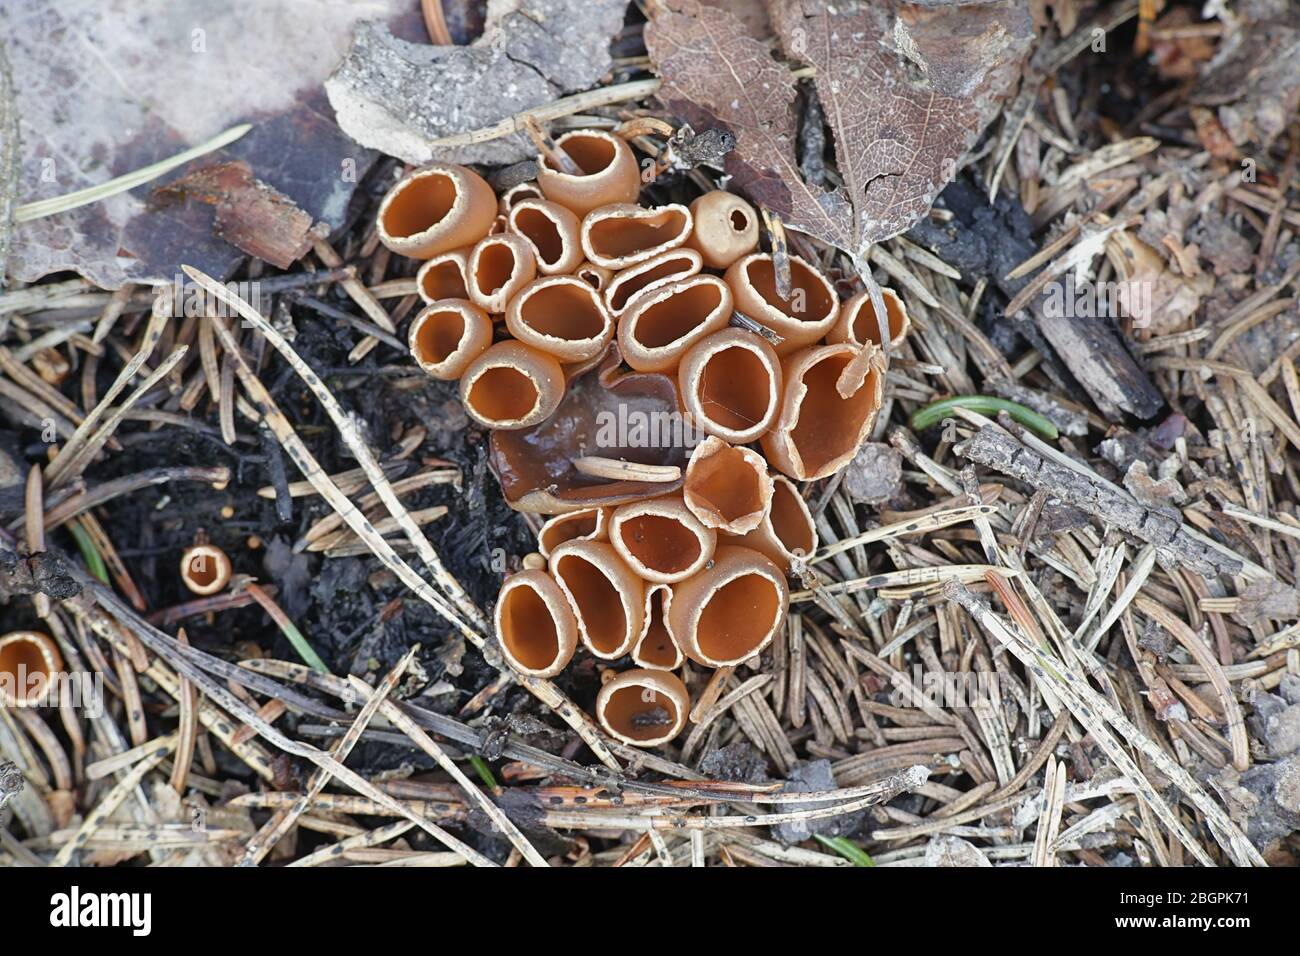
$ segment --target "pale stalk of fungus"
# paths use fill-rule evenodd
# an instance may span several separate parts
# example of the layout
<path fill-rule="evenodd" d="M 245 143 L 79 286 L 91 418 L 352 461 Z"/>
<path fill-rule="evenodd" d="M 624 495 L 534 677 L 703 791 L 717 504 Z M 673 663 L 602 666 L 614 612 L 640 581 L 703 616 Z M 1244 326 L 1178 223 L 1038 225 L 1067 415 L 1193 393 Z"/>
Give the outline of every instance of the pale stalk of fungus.
<path fill-rule="evenodd" d="M 817 550 L 818 537 L 814 518 L 797 486 L 783 475 L 773 474 L 774 490 L 769 511 L 757 528 L 741 537 L 732 539 L 728 543 L 741 545 L 763 553 L 788 574 L 795 558 L 807 559 Z"/>
<path fill-rule="evenodd" d="M 517 340 L 554 356 L 563 363 L 581 362 L 598 357 L 605 352 L 615 333 L 615 325 L 599 293 L 578 277 L 566 275 L 545 276 L 528 284 L 513 298 L 505 312 L 506 327 Z"/>
<path fill-rule="evenodd" d="M 731 444 L 745 444 L 756 440 L 771 427 L 779 413 L 783 391 L 783 376 L 781 362 L 772 346 L 762 337 L 744 329 L 727 328 L 700 339 L 682 357 L 678 370 L 678 379 L 685 411 L 702 430 Z"/>
<path fill-rule="evenodd" d="M 507 577 L 498 595 L 494 618 L 497 638 L 505 658 L 514 669 L 533 677 L 548 678 L 556 676 L 568 665 L 576 649 L 578 640 L 578 624 L 567 599 L 555 581 L 544 570 L 526 570 Z"/>
<path fill-rule="evenodd" d="M 63 659 L 54 640 L 43 633 L 32 631 L 14 631 L 0 637 L 0 707 L 28 707 L 41 706 L 48 700 L 55 681 L 64 669 Z"/>
<path fill-rule="evenodd" d="M 752 206 L 740 197 L 722 190 L 713 190 L 695 199 L 690 206 L 695 225 L 687 244 L 702 253 L 704 264 L 710 268 L 726 269 L 738 259 L 753 252 L 757 248 L 759 237 L 758 216 Z"/>
<path fill-rule="evenodd" d="M 474 244 L 490 232 L 497 214 L 497 199 L 491 187 L 481 176 L 465 167 L 453 164 L 435 163 L 412 172 L 396 184 L 382 200 L 377 216 L 377 233 L 382 243 L 394 252 L 419 259 L 428 259 L 438 254 Z"/>
<path fill-rule="evenodd" d="M 542 422 L 554 412 L 565 394 L 565 376 L 559 362 L 552 356 L 519 342 L 503 341 L 491 346 L 469 364 L 460 380 L 460 399 L 467 413 L 480 424 L 490 428 L 507 430 L 527 428 Z"/>
<path fill-rule="evenodd" d="M 574 271 L 575 276 L 581 279 L 598 292 L 603 292 L 615 276 L 612 270 L 584 261 Z"/>
<path fill-rule="evenodd" d="M 469 255 L 471 246 L 438 254 L 426 261 L 420 268 L 416 276 L 417 291 L 424 302 L 428 304 L 445 299 L 468 299 L 467 272 Z"/>
<path fill-rule="evenodd" d="M 582 170 L 581 176 L 560 171 L 546 155 L 538 154 L 537 183 L 545 197 L 566 207 L 580 217 L 601 206 L 618 203 L 634 203 L 639 196 L 641 184 L 640 168 L 630 148 L 621 138 L 602 130 L 574 130 L 560 136 L 554 143 Z"/>
<path fill-rule="evenodd" d="M 683 246 L 693 229 L 689 207 L 674 203 L 652 208 L 643 207 L 630 203 L 601 206 L 587 214 L 582 221 L 580 233 L 582 247 L 588 261 L 618 271 L 648 260 L 662 253 Z"/>
<path fill-rule="evenodd" d="M 690 707 L 689 695 L 683 682 L 673 674 L 660 670 L 634 669 L 619 674 L 605 683 L 597 696 L 596 715 L 603 728 L 613 737 L 628 745 L 643 747 L 659 746 L 673 740 L 684 727 Z"/>
<path fill-rule="evenodd" d="M 781 411 L 775 424 L 760 440 L 769 464 L 792 479 L 810 481 L 830 476 L 850 462 L 870 433 L 883 399 L 884 368 L 874 344 L 863 347 L 871 351 L 868 371 L 860 387 L 847 398 L 840 396 L 837 386 L 841 375 L 862 349 L 848 343 L 807 348 L 787 357 L 783 362 L 784 392 Z"/>
<path fill-rule="evenodd" d="M 618 343 L 624 361 L 639 372 L 672 372 L 689 349 L 702 338 L 726 327 L 733 312 L 732 292 L 725 282 L 712 275 L 695 275 L 639 295 L 625 312 L 618 326 Z"/>
<path fill-rule="evenodd" d="M 534 252 L 538 272 L 544 275 L 572 273 L 583 261 L 583 253 L 580 242 L 580 221 L 572 211 L 557 203 L 538 198 L 522 200 L 509 211 L 508 230 L 528 241 Z"/>
<path fill-rule="evenodd" d="M 521 202 L 531 199 L 544 199 L 543 194 L 538 184 L 534 181 L 528 181 L 511 187 L 501 194 L 498 203 L 498 211 L 500 215 L 509 216 L 514 207 Z"/>
<path fill-rule="evenodd" d="M 532 245 L 521 236 L 507 233 L 487 236 L 475 245 L 469 256 L 466 274 L 470 300 L 490 314 L 501 315 L 521 289 L 535 279 L 537 270 Z"/>
<path fill-rule="evenodd" d="M 687 508 L 707 527 L 735 535 L 744 534 L 758 527 L 769 510 L 774 488 L 774 484 L 762 457 L 750 449 L 732 446 L 711 435 L 695 447 L 689 462 L 683 484 L 683 499 Z"/>
<path fill-rule="evenodd" d="M 698 572 L 711 558 L 717 543 L 717 533 L 702 523 L 685 504 L 681 497 L 667 496 L 626 504 L 614 509 L 610 517 L 608 531 L 610 543 L 633 571 L 644 580 L 654 583 L 674 583 L 685 579 Z"/>
<path fill-rule="evenodd" d="M 789 605 L 789 593 L 784 574 L 770 559 L 758 552 L 742 546 L 722 544 L 716 549 L 713 561 L 703 572 L 674 586 L 668 619 L 671 633 L 686 655 L 695 662 L 710 667 L 736 665 L 761 652 L 771 641 L 782 624 Z"/>
<path fill-rule="evenodd" d="M 454 380 L 459 378 L 471 362 L 480 356 L 491 344 L 493 326 L 489 315 L 476 305 L 464 299 L 444 299 L 428 306 L 412 320 L 408 334 L 408 344 L 413 358 L 426 373 L 439 380 Z"/>
<path fill-rule="evenodd" d="M 882 346 L 880 326 L 868 293 L 864 291 L 848 299 L 842 306 L 836 323 L 827 335 L 827 342 L 831 344 L 846 342 L 857 345 L 871 343 Z M 901 299 L 893 290 L 881 288 L 881 292 L 886 308 L 886 321 L 889 338 L 889 351 L 893 352 L 900 346 L 910 327 L 910 322 L 905 305 Z"/>
<path fill-rule="evenodd" d="M 588 507 L 551 517 L 543 524 L 538 533 L 538 549 L 543 558 L 549 558 L 552 551 L 560 545 L 571 540 L 606 540 L 609 509 L 594 507 Z"/>
<path fill-rule="evenodd" d="M 577 620 L 580 640 L 596 657 L 613 661 L 629 652 L 643 628 L 645 608 L 644 583 L 628 566 L 608 542 L 584 540 L 570 540 L 553 549 L 548 562 L 551 575 L 564 593 Z"/>
<path fill-rule="evenodd" d="M 700 272 L 703 262 L 699 253 L 695 249 L 679 248 L 662 253 L 617 273 L 609 283 L 605 291 L 605 302 L 614 316 L 621 316 L 638 295 L 678 280 L 690 277 Z"/>
<path fill-rule="evenodd" d="M 186 549 L 182 556 L 180 564 L 180 572 L 183 584 L 192 592 L 201 596 L 210 596 L 223 590 L 229 583 L 232 573 L 232 565 L 227 555 L 219 548 L 209 543 L 201 543 Z"/>
<path fill-rule="evenodd" d="M 789 256 L 791 287 L 790 297 L 782 297 L 777 291 L 774 261 L 769 254 L 754 253 L 739 259 L 726 270 L 725 278 L 733 293 L 736 310 L 783 337 L 781 343 L 775 346 L 777 353 L 783 357 L 803 347 L 818 342 L 828 334 L 840 315 L 838 298 L 829 280 L 818 270 L 798 256 Z"/>
<path fill-rule="evenodd" d="M 671 606 L 672 590 L 668 584 L 656 584 L 646 589 L 646 602 L 645 619 L 641 635 L 632 649 L 632 660 L 639 667 L 657 670 L 676 671 L 686 659 L 668 627 L 668 618 Z"/>

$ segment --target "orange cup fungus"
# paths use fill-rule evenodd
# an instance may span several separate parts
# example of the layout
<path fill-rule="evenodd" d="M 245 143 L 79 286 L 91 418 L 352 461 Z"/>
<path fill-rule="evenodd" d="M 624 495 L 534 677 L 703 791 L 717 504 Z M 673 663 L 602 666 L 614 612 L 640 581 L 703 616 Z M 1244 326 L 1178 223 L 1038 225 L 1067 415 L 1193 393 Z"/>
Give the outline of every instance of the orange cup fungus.
<path fill-rule="evenodd" d="M 641 172 L 630 146 L 613 132 L 583 129 L 559 136 L 557 154 L 538 155 L 536 181 L 512 187 L 498 198 L 480 175 L 460 165 L 434 164 L 404 176 L 382 201 L 377 228 L 380 240 L 396 253 L 424 260 L 415 284 L 426 307 L 411 320 L 407 336 L 413 358 L 432 378 L 457 381 L 468 416 L 490 430 L 491 462 L 511 508 L 547 516 L 539 531 L 536 563 L 505 578 L 494 611 L 498 643 L 509 666 L 534 679 L 555 677 L 579 654 L 631 665 L 620 673 L 606 670 L 593 710 L 604 731 L 625 744 L 650 748 L 672 742 L 689 720 L 691 698 L 680 668 L 718 668 L 757 659 L 782 629 L 790 603 L 787 577 L 818 548 L 815 522 L 798 483 L 827 478 L 847 465 L 871 432 L 882 401 L 886 353 L 901 347 L 909 328 L 906 306 L 893 291 L 883 290 L 886 315 L 880 321 L 865 291 L 841 303 L 832 280 L 811 260 L 759 251 L 759 215 L 742 197 L 717 189 L 684 204 L 639 205 Z"/>

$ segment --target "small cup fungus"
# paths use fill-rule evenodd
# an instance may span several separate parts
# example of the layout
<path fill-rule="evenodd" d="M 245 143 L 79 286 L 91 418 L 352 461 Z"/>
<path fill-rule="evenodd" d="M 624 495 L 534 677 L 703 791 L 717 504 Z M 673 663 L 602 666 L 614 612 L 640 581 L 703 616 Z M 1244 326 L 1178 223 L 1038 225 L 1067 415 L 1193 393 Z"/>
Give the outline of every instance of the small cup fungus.
<path fill-rule="evenodd" d="M 606 673 L 593 710 L 602 729 L 625 744 L 648 748 L 673 741 L 690 718 L 690 693 L 677 672 L 688 659 L 701 668 L 731 667 L 760 656 L 783 626 L 789 603 L 788 575 L 819 546 L 814 519 L 796 482 L 826 478 L 847 465 L 872 429 L 883 395 L 887 353 L 903 347 L 909 323 L 902 299 L 885 289 L 886 322 L 880 323 L 865 291 L 841 304 L 831 280 L 811 261 L 759 251 L 760 218 L 748 201 L 720 189 L 687 200 L 672 182 L 659 193 L 683 202 L 640 206 L 641 172 L 629 144 L 615 132 L 582 128 L 563 134 L 538 159 L 537 179 L 511 187 L 498 199 L 480 175 L 462 166 L 439 163 L 409 173 L 383 199 L 376 231 L 393 252 L 423 260 L 415 285 L 426 307 L 409 322 L 408 339 L 414 361 L 433 378 L 458 381 L 461 401 L 470 418 L 489 429 L 490 462 L 510 508 L 547 517 L 521 570 L 504 578 L 494 613 L 497 640 L 509 666 L 533 679 L 555 678 L 577 653 L 610 662 L 630 660 L 631 669 Z M 230 578 L 214 558 L 206 577 L 186 584 L 200 593 L 219 591 Z M 0 640 L 0 666 L 25 653 L 33 664 L 45 660 L 37 643 L 6 653 Z"/>

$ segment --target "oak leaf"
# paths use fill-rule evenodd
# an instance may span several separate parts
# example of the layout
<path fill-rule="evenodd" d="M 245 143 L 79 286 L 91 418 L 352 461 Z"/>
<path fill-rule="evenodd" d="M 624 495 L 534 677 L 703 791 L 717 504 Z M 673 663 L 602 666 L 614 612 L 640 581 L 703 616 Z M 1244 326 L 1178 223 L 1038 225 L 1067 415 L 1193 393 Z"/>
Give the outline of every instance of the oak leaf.
<path fill-rule="evenodd" d="M 769 6 L 772 21 L 786 55 L 814 67 L 816 89 L 835 140 L 837 164 L 844 185 L 827 191 L 801 179 L 796 151 L 795 76 L 728 13 L 687 0 L 664 0 L 646 32 L 647 47 L 664 82 L 660 94 L 670 108 L 695 126 L 724 125 L 737 136 L 737 146 L 726 165 L 738 188 L 782 217 L 786 225 L 861 257 L 868 246 L 904 231 L 926 213 L 939 190 L 954 177 L 974 143 L 1017 80 L 1034 35 L 1026 0 L 928 0 L 922 3 L 807 0 L 774 0 Z"/>

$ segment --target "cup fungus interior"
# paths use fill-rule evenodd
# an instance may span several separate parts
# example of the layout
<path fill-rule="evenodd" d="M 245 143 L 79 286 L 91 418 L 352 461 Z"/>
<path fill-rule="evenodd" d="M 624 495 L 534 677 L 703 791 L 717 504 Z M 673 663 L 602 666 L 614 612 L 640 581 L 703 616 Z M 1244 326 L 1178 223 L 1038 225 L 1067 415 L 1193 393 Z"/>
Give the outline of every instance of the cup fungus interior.
<path fill-rule="evenodd" d="M 21 700 L 32 700 L 40 696 L 49 677 L 49 665 L 44 656 L 40 647 L 35 641 L 24 639 L 10 641 L 0 648 L 0 674 L 5 675 L 8 683 L 17 690 L 16 696 Z"/>
<path fill-rule="evenodd" d="M 644 686 L 632 684 L 617 689 L 609 696 L 604 708 L 604 717 L 609 726 L 624 737 L 636 740 L 654 740 L 663 737 L 677 724 L 678 718 L 677 706 L 669 696 Z"/>
<path fill-rule="evenodd" d="M 425 297 L 430 301 L 452 298 L 464 299 L 468 297 L 460 264 L 454 259 L 449 257 L 433 263 L 423 271 L 420 279 Z"/>
<path fill-rule="evenodd" d="M 692 463 L 686 483 L 686 489 L 691 498 L 707 506 L 722 516 L 729 523 L 764 509 L 763 481 L 761 477 L 739 448 L 723 447 L 718 451 Z"/>
<path fill-rule="evenodd" d="M 700 557 L 701 547 L 698 536 L 680 521 L 665 515 L 642 513 L 621 521 L 618 532 L 622 543 L 628 552 L 647 568 L 666 574 L 675 574 L 686 570 Z"/>
<path fill-rule="evenodd" d="M 638 646 L 635 657 L 640 664 L 654 667 L 673 668 L 678 663 L 680 654 L 667 628 L 666 621 L 666 605 L 671 592 L 666 587 L 650 592 L 649 603 L 649 614 L 646 634 Z"/>
<path fill-rule="evenodd" d="M 791 293 L 789 299 L 780 297 L 776 287 L 775 265 L 770 257 L 757 257 L 746 263 L 745 270 L 749 282 L 768 305 L 794 320 L 816 322 L 828 317 L 838 304 L 824 282 L 817 276 L 807 264 L 794 258 L 790 259 Z"/>
<path fill-rule="evenodd" d="M 580 341 L 599 338 L 604 330 L 606 320 L 591 292 L 576 283 L 566 281 L 545 284 L 530 292 L 519 308 L 519 319 L 527 326 L 540 334 L 567 341 Z"/>
<path fill-rule="evenodd" d="M 221 573 L 217 559 L 214 555 L 199 550 L 187 559 L 186 575 L 195 586 L 202 588 L 211 586 L 219 580 Z"/>
<path fill-rule="evenodd" d="M 879 346 L 883 344 L 880 338 L 880 329 L 870 297 L 863 297 L 854 315 L 852 323 L 852 341 L 859 343 L 871 342 Z M 905 316 L 901 301 L 893 295 L 882 295 L 885 303 L 888 333 L 891 341 L 895 340 L 902 333 Z"/>
<path fill-rule="evenodd" d="M 709 420 L 724 428 L 740 432 L 753 427 L 767 416 L 771 407 L 772 371 L 753 350 L 737 345 L 731 345 L 708 356 L 701 371 L 697 389 L 699 402 Z"/>
<path fill-rule="evenodd" d="M 616 155 L 616 145 L 605 138 L 577 133 L 564 138 L 560 145 L 563 150 L 582 171 L 582 175 L 595 175 L 605 170 L 614 162 Z M 558 165 L 553 162 L 549 155 L 545 159 L 547 167 L 558 172 L 564 172 Z"/>
<path fill-rule="evenodd" d="M 578 616 L 593 647 L 601 654 L 613 654 L 626 640 L 628 623 L 620 592 L 606 574 L 596 565 L 580 554 L 563 554 L 555 564 L 555 576 L 562 581 L 577 607 Z"/>
<path fill-rule="evenodd" d="M 775 584 L 765 576 L 750 572 L 735 577 L 710 594 L 698 618 L 696 636 L 697 644 L 701 654 L 709 660 L 724 661 L 742 660 L 752 655 L 771 630 L 780 605 L 780 597 Z"/>
<path fill-rule="evenodd" d="M 466 333 L 465 318 L 458 309 L 444 309 L 428 313 L 416 332 L 415 347 L 419 360 L 427 364 L 435 365 L 444 362 L 457 350 Z"/>
<path fill-rule="evenodd" d="M 737 208 L 730 213 L 729 222 L 733 230 L 738 234 L 744 233 L 749 227 L 749 218 L 743 209 Z"/>
<path fill-rule="evenodd" d="M 559 262 L 564 254 L 564 240 L 557 225 L 545 211 L 534 207 L 525 207 L 517 211 L 513 217 L 514 225 L 518 232 L 531 241 L 538 253 L 540 261 L 549 267 Z"/>
<path fill-rule="evenodd" d="M 691 270 L 692 260 L 686 256 L 670 256 L 653 266 L 628 277 L 613 290 L 609 302 L 610 307 L 616 311 L 623 309 L 635 295 L 656 281 L 678 275 L 684 275 Z"/>
<path fill-rule="evenodd" d="M 561 516 L 547 523 L 539 538 L 539 545 L 548 552 L 568 541 L 588 537 L 594 534 L 598 527 L 599 513 L 595 511 L 581 511 L 571 515 Z"/>
<path fill-rule="evenodd" d="M 501 422 L 522 420 L 533 411 L 540 399 L 538 386 L 525 372 L 510 366 L 501 365 L 487 368 L 472 383 L 467 398 L 469 403 L 484 419 Z"/>
<path fill-rule="evenodd" d="M 721 304 L 723 295 L 722 289 L 710 281 L 676 289 L 665 297 L 647 306 L 637 315 L 634 335 L 635 341 L 648 348 L 665 348 L 700 327 Z"/>
<path fill-rule="evenodd" d="M 814 533 L 796 490 L 793 486 L 784 481 L 776 480 L 774 484 L 774 494 L 771 502 L 770 519 L 773 533 L 784 548 L 792 554 L 809 556 L 814 549 Z"/>
<path fill-rule="evenodd" d="M 591 223 L 588 233 L 591 248 L 600 256 L 614 259 L 630 255 L 665 244 L 683 235 L 687 227 L 687 215 L 680 210 L 671 208 L 641 215 L 624 216 L 620 215 L 608 216 Z"/>
<path fill-rule="evenodd" d="M 480 249 L 476 262 L 473 280 L 479 292 L 485 296 L 491 296 L 500 290 L 514 275 L 518 266 L 514 250 L 506 243 L 497 241 L 484 244 Z"/>
<path fill-rule="evenodd" d="M 500 632 L 502 640 L 511 656 L 525 668 L 531 670 L 544 670 L 555 662 L 560 646 L 554 615 L 539 592 L 532 585 L 522 584 L 510 589 L 503 598 L 500 612 Z"/>
<path fill-rule="evenodd" d="M 797 450 L 807 474 L 815 474 L 829 463 L 844 455 L 855 454 L 863 426 L 877 409 L 876 369 L 871 371 L 861 387 L 847 399 L 841 397 L 836 386 L 841 373 L 853 358 L 852 353 L 840 352 L 827 355 L 806 371 L 801 379 L 807 390 L 800 404 L 796 424 L 790 431 L 790 440 Z"/>
<path fill-rule="evenodd" d="M 450 213 L 456 202 L 458 195 L 457 185 L 451 177 L 441 172 L 433 172 L 416 178 L 405 185 L 391 200 L 384 211 L 384 229 L 391 237 L 404 238 L 417 235 L 437 225 Z"/>

